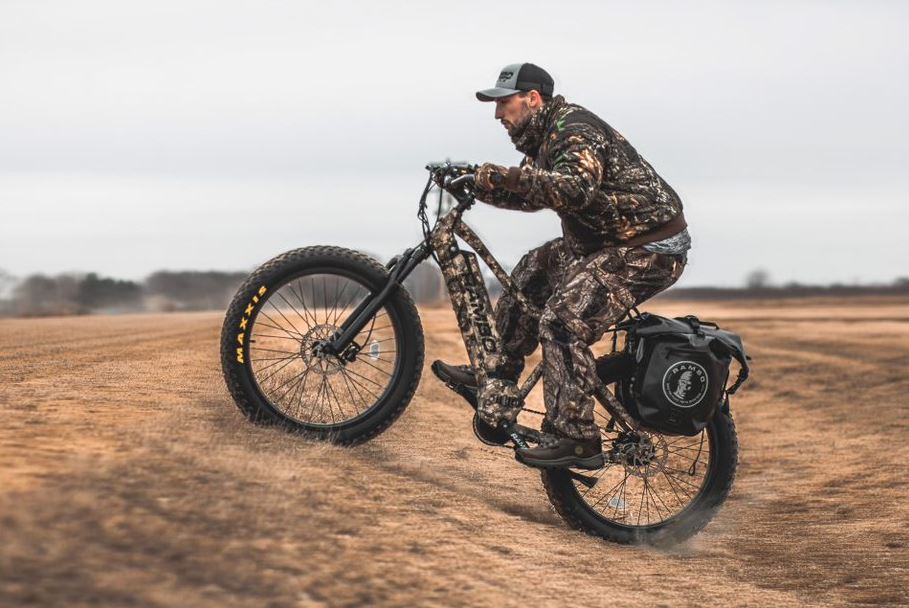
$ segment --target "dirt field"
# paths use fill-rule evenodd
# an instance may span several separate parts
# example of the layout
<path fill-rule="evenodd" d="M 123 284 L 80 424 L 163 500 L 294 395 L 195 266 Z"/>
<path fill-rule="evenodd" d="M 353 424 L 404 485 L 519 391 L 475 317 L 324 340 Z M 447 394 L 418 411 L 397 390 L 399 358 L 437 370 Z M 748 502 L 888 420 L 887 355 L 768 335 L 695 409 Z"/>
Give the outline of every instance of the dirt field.
<path fill-rule="evenodd" d="M 648 307 L 657 313 L 696 313 L 742 333 L 754 359 L 754 379 L 732 404 L 741 442 L 739 475 L 728 504 L 700 536 L 670 550 L 616 546 L 568 529 L 550 508 L 536 472 L 516 465 L 509 451 L 480 445 L 470 430 L 471 411 L 425 371 L 419 391 L 401 420 L 371 444 L 349 449 L 316 444 L 244 421 L 225 390 L 217 357 L 221 314 L 187 314 L 0 321 L 0 593 L 0 605 L 82 606 L 537 605 L 909 605 L 909 300 L 816 301 L 723 304 L 664 302 Z M 422 310 L 428 359 L 465 360 L 451 313 L 444 309 Z"/>

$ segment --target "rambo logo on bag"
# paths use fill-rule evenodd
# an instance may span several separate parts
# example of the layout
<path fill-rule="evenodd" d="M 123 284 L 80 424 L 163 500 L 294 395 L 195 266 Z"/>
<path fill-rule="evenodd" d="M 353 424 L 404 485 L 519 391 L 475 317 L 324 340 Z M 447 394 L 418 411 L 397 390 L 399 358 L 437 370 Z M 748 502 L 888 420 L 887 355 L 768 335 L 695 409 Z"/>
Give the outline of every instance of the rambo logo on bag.
<path fill-rule="evenodd" d="M 670 366 L 663 377 L 663 396 L 674 405 L 681 408 L 693 407 L 702 402 L 710 385 L 706 370 L 700 365 L 692 361 L 681 361 Z"/>
<path fill-rule="evenodd" d="M 735 393 L 749 374 L 748 360 L 741 338 L 734 333 L 721 329 L 715 324 L 701 321 L 693 316 L 670 319 L 643 312 L 639 317 L 620 324 L 618 328 L 627 331 L 626 353 L 633 361 L 630 374 L 626 374 L 619 387 L 622 401 L 631 415 L 648 427 L 662 433 L 695 436 L 708 424 L 723 401 L 725 395 Z M 732 358 L 740 363 L 740 371 L 734 384 L 727 389 L 726 385 Z"/>

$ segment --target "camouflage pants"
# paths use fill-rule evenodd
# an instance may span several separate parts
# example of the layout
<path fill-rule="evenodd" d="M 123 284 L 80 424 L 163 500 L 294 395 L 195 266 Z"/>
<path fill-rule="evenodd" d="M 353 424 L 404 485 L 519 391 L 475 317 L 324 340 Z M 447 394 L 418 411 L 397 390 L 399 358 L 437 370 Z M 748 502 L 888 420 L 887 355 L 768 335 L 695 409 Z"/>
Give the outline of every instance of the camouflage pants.
<path fill-rule="evenodd" d="M 630 309 L 670 286 L 679 278 L 685 265 L 685 257 L 653 253 L 641 247 L 605 249 L 582 258 L 573 257 L 560 237 L 530 251 L 520 261 L 511 275 L 516 285 L 542 313 L 538 318 L 525 312 L 512 297 L 503 294 L 496 307 L 496 328 L 502 340 L 506 361 L 494 374 L 499 378 L 516 382 L 524 366 L 524 359 L 542 343 L 544 399 L 548 419 L 559 433 L 575 439 L 589 439 L 600 436 L 594 421 L 595 358 L 589 347 L 600 339 L 608 328 L 623 317 Z"/>

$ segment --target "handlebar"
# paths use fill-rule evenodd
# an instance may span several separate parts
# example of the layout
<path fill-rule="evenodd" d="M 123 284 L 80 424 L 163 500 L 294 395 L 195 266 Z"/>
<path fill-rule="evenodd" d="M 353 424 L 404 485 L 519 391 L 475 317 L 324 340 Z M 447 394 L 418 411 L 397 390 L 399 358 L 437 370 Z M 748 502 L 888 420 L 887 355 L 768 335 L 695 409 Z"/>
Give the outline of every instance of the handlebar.
<path fill-rule="evenodd" d="M 444 162 L 444 163 L 428 163 L 425 168 L 431 173 L 420 199 L 417 215 L 422 224 L 424 236 L 428 242 L 435 227 L 431 226 L 427 213 L 427 197 L 434 183 L 440 188 L 438 208 L 436 214 L 436 223 L 442 215 L 443 190 L 448 192 L 458 203 L 450 210 L 457 218 L 474 204 L 476 199 L 475 176 L 478 166 L 474 164 Z"/>
<path fill-rule="evenodd" d="M 432 181 L 449 193 L 457 200 L 461 209 L 467 209 L 472 205 L 475 198 L 475 174 L 479 165 L 467 163 L 446 161 L 441 163 L 428 163 L 425 168 L 430 172 Z"/>

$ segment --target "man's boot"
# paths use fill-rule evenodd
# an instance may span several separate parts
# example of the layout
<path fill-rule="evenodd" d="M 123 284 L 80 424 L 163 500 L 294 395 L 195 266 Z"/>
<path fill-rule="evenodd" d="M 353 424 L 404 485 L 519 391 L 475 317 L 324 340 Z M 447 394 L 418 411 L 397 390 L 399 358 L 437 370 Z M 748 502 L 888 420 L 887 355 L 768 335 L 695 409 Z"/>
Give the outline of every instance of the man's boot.
<path fill-rule="evenodd" d="M 536 447 L 516 450 L 515 459 L 528 466 L 538 468 L 567 468 L 571 467 L 587 469 L 598 469 L 603 467 L 605 462 L 602 450 L 602 443 L 600 437 L 590 440 L 578 440 L 550 435 Z"/>
<path fill-rule="evenodd" d="M 468 365 L 454 365 L 446 363 L 440 360 L 435 360 L 430 368 L 436 376 L 445 383 L 451 385 L 460 385 L 476 389 L 477 385 L 476 377 L 472 367 Z"/>

